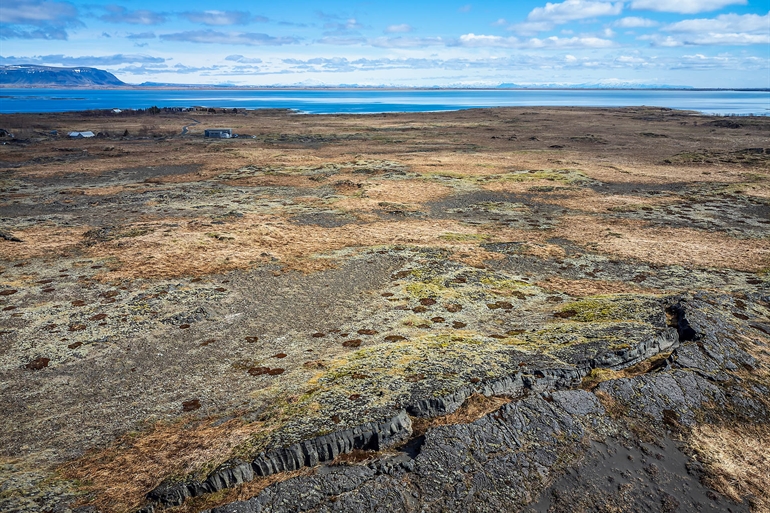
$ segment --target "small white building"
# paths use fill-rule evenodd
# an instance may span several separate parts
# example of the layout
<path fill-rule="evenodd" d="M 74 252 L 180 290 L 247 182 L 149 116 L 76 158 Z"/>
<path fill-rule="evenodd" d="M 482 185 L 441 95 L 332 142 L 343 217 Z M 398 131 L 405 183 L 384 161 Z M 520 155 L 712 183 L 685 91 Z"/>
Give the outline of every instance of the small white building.
<path fill-rule="evenodd" d="M 68 134 L 70 138 L 88 138 L 93 137 L 96 135 L 91 131 L 73 131 Z"/>
<path fill-rule="evenodd" d="M 205 129 L 204 133 L 206 138 L 225 138 L 225 139 L 233 137 L 232 133 L 232 129 L 228 128 L 218 128 L 214 129 Z"/>

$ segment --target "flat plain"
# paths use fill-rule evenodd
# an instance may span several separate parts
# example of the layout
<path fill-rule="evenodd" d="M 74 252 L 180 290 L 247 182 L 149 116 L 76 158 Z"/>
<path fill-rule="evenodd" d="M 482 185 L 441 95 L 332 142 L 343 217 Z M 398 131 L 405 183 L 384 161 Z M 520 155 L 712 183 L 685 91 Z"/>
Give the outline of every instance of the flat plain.
<path fill-rule="evenodd" d="M 618 109 L 507 108 L 435 113 L 309 116 L 282 111 L 121 112 L 1 115 L 0 177 L 0 509 L 7 511 L 222 511 L 591 511 L 769 511 L 770 466 L 763 449 L 770 441 L 770 117 L 708 117 L 691 112 L 639 107 Z M 231 127 L 237 139 L 204 139 L 204 128 Z M 96 138 L 69 139 L 72 130 L 91 130 Z M 276 463 L 295 447 L 298 461 Z M 322 444 L 343 448 L 318 457 Z"/>

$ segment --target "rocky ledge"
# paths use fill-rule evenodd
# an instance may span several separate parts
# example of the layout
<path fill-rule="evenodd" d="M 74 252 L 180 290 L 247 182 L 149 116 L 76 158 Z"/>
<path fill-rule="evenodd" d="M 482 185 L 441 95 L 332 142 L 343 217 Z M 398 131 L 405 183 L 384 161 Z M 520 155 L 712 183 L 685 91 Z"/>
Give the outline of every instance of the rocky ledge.
<path fill-rule="evenodd" d="M 205 481 L 161 485 L 147 497 L 153 502 L 142 511 L 154 511 L 159 506 L 179 505 L 188 497 L 216 492 L 254 478 L 314 465 L 314 472 L 270 485 L 253 498 L 212 509 L 210 513 L 242 513 L 319 511 L 568 511 L 568 478 L 592 463 L 602 471 L 587 472 L 580 486 L 594 491 L 580 496 L 588 508 L 611 504 L 623 510 L 682 511 L 748 511 L 748 507 L 714 493 L 698 481 L 703 466 L 680 450 L 681 443 L 699 422 L 766 422 L 768 418 L 766 372 L 769 325 L 756 319 L 767 319 L 770 294 L 754 293 L 737 302 L 733 296 L 702 292 L 662 299 L 661 310 L 666 312 L 669 328 L 632 348 L 603 354 L 561 369 L 539 369 L 465 387 L 447 395 L 418 400 L 391 419 L 317 437 L 291 446 L 266 451 L 250 462 L 234 462 L 211 473 Z M 411 417 L 438 417 L 455 411 L 476 394 L 511 397 L 512 401 L 472 422 L 434 426 L 413 435 Z M 339 455 L 356 449 L 373 451 L 367 464 L 329 464 Z M 669 356 L 642 372 L 618 372 L 662 354 Z M 644 473 L 623 471 L 637 457 Z M 596 380 L 597 371 L 616 372 L 614 379 Z"/>

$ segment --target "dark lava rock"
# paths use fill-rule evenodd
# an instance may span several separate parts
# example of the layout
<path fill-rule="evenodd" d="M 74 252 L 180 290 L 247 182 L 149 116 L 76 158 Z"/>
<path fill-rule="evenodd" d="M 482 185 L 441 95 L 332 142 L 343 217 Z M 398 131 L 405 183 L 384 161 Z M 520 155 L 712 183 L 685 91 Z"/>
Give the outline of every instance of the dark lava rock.
<path fill-rule="evenodd" d="M 746 350 L 744 333 L 758 333 L 747 322 L 732 315 L 732 296 L 702 293 L 665 298 L 659 308 L 667 307 L 669 323 L 643 329 L 631 347 L 612 351 L 570 353 L 568 348 L 560 349 L 561 360 L 551 360 L 554 366 L 525 365 L 515 374 L 492 380 L 471 379 L 469 385 L 435 397 L 414 396 L 406 411 L 417 417 L 435 417 L 456 411 L 473 394 L 514 397 L 513 401 L 472 422 L 436 426 L 410 440 L 411 422 L 405 411 L 383 424 L 372 423 L 262 453 L 253 462 L 235 462 L 213 472 L 205 481 L 162 485 L 148 497 L 163 504 L 180 504 L 185 497 L 210 493 L 258 476 L 321 464 L 312 475 L 298 476 L 269 486 L 252 498 L 213 509 L 212 513 L 404 511 L 408 512 L 485 511 L 724 511 L 747 512 L 749 506 L 728 501 L 700 484 L 698 466 L 664 433 L 687 429 L 703 416 L 729 412 L 731 420 L 736 411 L 755 422 L 768 422 L 770 415 L 759 396 L 768 393 L 764 387 L 740 387 L 744 380 L 735 373 L 761 366 Z M 593 369 L 624 369 L 650 357 L 670 353 L 661 365 L 651 366 L 647 373 L 601 382 L 593 392 L 576 389 Z M 322 465 L 342 453 L 357 449 L 376 449 L 406 443 L 399 449 L 366 464 Z M 768 296 L 746 298 L 745 311 L 767 310 Z M 407 375 L 407 381 L 420 382 L 421 375 Z M 640 441 L 641 431 L 645 440 L 657 439 L 656 445 Z"/>
<path fill-rule="evenodd" d="M 255 476 L 268 476 L 279 472 L 290 471 L 332 460 L 341 454 L 345 454 L 357 449 L 378 451 L 406 440 L 412 434 L 411 421 L 403 410 L 396 416 L 381 423 L 370 422 L 363 425 L 322 436 L 283 448 L 275 449 L 260 454 L 251 462 L 236 461 L 212 472 L 203 482 L 165 483 L 149 493 L 148 497 L 151 501 L 166 505 L 179 505 L 187 498 L 214 492 L 252 480 Z"/>

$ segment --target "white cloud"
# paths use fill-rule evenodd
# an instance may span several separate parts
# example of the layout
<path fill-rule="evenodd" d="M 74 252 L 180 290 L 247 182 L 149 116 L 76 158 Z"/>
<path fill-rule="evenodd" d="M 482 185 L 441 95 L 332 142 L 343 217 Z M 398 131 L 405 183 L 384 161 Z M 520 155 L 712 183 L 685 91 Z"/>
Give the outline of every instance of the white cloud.
<path fill-rule="evenodd" d="M 554 24 L 550 22 L 525 22 L 513 25 L 510 28 L 520 34 L 525 35 L 532 35 L 536 34 L 540 32 L 551 30 L 554 26 Z"/>
<path fill-rule="evenodd" d="M 540 39 L 536 37 L 525 41 L 520 40 L 514 37 L 491 36 L 470 33 L 461 35 L 455 44 L 460 46 L 477 47 L 527 48 L 608 48 L 616 45 L 608 39 L 591 36 L 575 37 L 563 37 L 553 36 Z"/>
<path fill-rule="evenodd" d="M 366 38 L 358 36 L 326 36 L 316 41 L 318 44 L 339 45 L 343 46 L 358 45 L 366 43 Z"/>
<path fill-rule="evenodd" d="M 239 54 L 233 54 L 235 55 L 230 55 L 224 58 L 226 61 L 230 61 L 239 63 L 244 64 L 259 64 L 263 62 L 260 58 L 249 58 Z"/>
<path fill-rule="evenodd" d="M 38 64 L 72 66 L 112 66 L 133 63 L 137 63 L 159 65 L 165 62 L 164 58 L 132 54 L 120 54 L 97 56 L 82 56 L 74 57 L 61 54 L 54 55 L 43 55 L 19 58 L 15 57 L 0 57 L 0 63 L 11 64 Z"/>
<path fill-rule="evenodd" d="M 642 40 L 649 40 L 655 46 L 671 47 L 693 45 L 739 45 L 770 44 L 770 13 L 763 16 L 752 14 L 741 15 L 733 14 L 726 14 L 708 19 L 695 19 L 685 20 L 665 26 L 660 30 L 674 34 L 665 37 L 659 34 L 648 35 L 638 38 Z"/>
<path fill-rule="evenodd" d="M 614 41 L 595 37 L 583 37 L 561 38 L 554 36 L 546 38 L 533 38 L 527 41 L 524 46 L 537 49 L 542 48 L 608 48 L 615 45 Z"/>
<path fill-rule="evenodd" d="M 132 33 L 125 36 L 129 39 L 153 39 L 157 37 L 155 33 L 153 32 L 144 32 L 140 33 Z"/>
<path fill-rule="evenodd" d="M 586 0 L 567 0 L 561 3 L 546 3 L 545 7 L 539 7 L 532 10 L 527 17 L 527 21 L 532 22 L 542 21 L 557 24 L 565 23 L 576 20 L 592 18 L 600 16 L 611 16 L 621 14 L 623 7 L 623 2 L 606 2 Z"/>
<path fill-rule="evenodd" d="M 197 11 L 180 13 L 181 16 L 194 23 L 199 23 L 211 26 L 242 25 L 247 23 L 251 20 L 251 16 L 248 12 L 240 11 L 230 11 L 209 10 L 205 11 Z"/>
<path fill-rule="evenodd" d="M 445 45 L 445 40 L 440 37 L 382 37 L 368 40 L 368 43 L 372 46 L 382 48 L 415 48 L 433 46 L 441 46 Z"/>
<path fill-rule="evenodd" d="M 27 39 L 49 39 L 67 40 L 68 34 L 64 28 L 84 26 L 78 18 L 77 8 L 72 3 L 43 0 L 20 0 L 18 1 L 6 1 L 0 2 L 0 39 L 10 39 L 14 38 Z"/>
<path fill-rule="evenodd" d="M 673 65 L 672 69 L 722 70 L 730 69 L 737 70 L 762 70 L 766 69 L 766 60 L 753 56 L 736 56 L 729 54 L 722 54 L 714 56 L 707 56 L 703 54 L 682 55 L 681 61 Z"/>
<path fill-rule="evenodd" d="M 98 19 L 112 23 L 121 23 L 145 25 L 156 25 L 166 22 L 166 15 L 162 13 L 146 10 L 136 10 L 132 11 L 128 10 L 124 7 L 116 5 L 109 5 L 104 8 L 109 12 Z"/>
<path fill-rule="evenodd" d="M 477 35 L 472 33 L 460 35 L 459 44 L 463 46 L 474 47 L 507 47 L 518 46 L 519 40 L 514 37 L 507 37 L 488 35 Z"/>
<path fill-rule="evenodd" d="M 385 33 L 407 33 L 413 31 L 413 27 L 407 24 L 398 24 L 394 25 L 390 25 L 385 29 Z"/>
<path fill-rule="evenodd" d="M 633 65 L 645 64 L 648 62 L 643 58 L 631 56 L 623 55 L 614 60 L 619 63 Z"/>
<path fill-rule="evenodd" d="M 298 39 L 291 37 L 276 37 L 261 33 L 225 32 L 219 32 L 211 30 L 199 30 L 159 35 L 160 39 L 168 41 L 177 41 L 197 43 L 216 44 L 235 44 L 257 46 L 274 46 L 298 43 Z"/>
<path fill-rule="evenodd" d="M 623 9 L 623 2 L 619 1 L 614 3 L 610 2 L 587 0 L 566 0 L 560 3 L 553 3 L 549 2 L 543 7 L 537 7 L 529 13 L 525 22 L 513 25 L 509 28 L 521 34 L 531 35 L 550 30 L 556 25 L 567 23 L 573 21 L 593 18 L 603 16 L 614 16 L 620 14 Z"/>
<path fill-rule="evenodd" d="M 44 25 L 65 26 L 71 23 L 78 13 L 75 6 L 68 2 L 23 0 L 19 2 L 3 2 L 0 6 L 0 23 L 31 25 Z"/>
<path fill-rule="evenodd" d="M 707 34 L 679 37 L 653 35 L 640 37 L 640 40 L 649 40 L 653 46 L 664 47 L 699 46 L 742 46 L 758 44 L 770 45 L 770 34 L 761 34 L 730 33 L 726 34 Z"/>
<path fill-rule="evenodd" d="M 678 0 L 674 1 L 670 0 L 633 0 L 630 5 L 631 9 L 645 10 L 649 10 L 661 12 L 670 12 L 686 14 L 692 14 L 717 10 L 729 5 L 746 5 L 748 0 Z"/>
<path fill-rule="evenodd" d="M 464 12 L 462 13 L 469 12 L 470 12 L 472 8 L 472 5 L 470 4 L 466 4 L 458 9 L 458 12 Z"/>
<path fill-rule="evenodd" d="M 707 19 L 695 19 L 685 20 L 665 26 L 662 30 L 667 32 L 694 33 L 718 32 L 753 33 L 770 32 L 770 13 L 764 16 L 753 14 L 740 15 L 734 14 L 728 14 L 720 15 L 715 18 Z"/>
<path fill-rule="evenodd" d="M 324 24 L 323 28 L 328 31 L 323 34 L 328 36 L 357 34 L 359 29 L 363 29 L 363 25 L 354 18 L 349 18 L 340 22 L 330 21 Z"/>
<path fill-rule="evenodd" d="M 659 23 L 653 20 L 645 18 L 637 17 L 625 17 L 615 21 L 612 25 L 618 28 L 640 28 L 653 27 L 659 25 Z"/>

